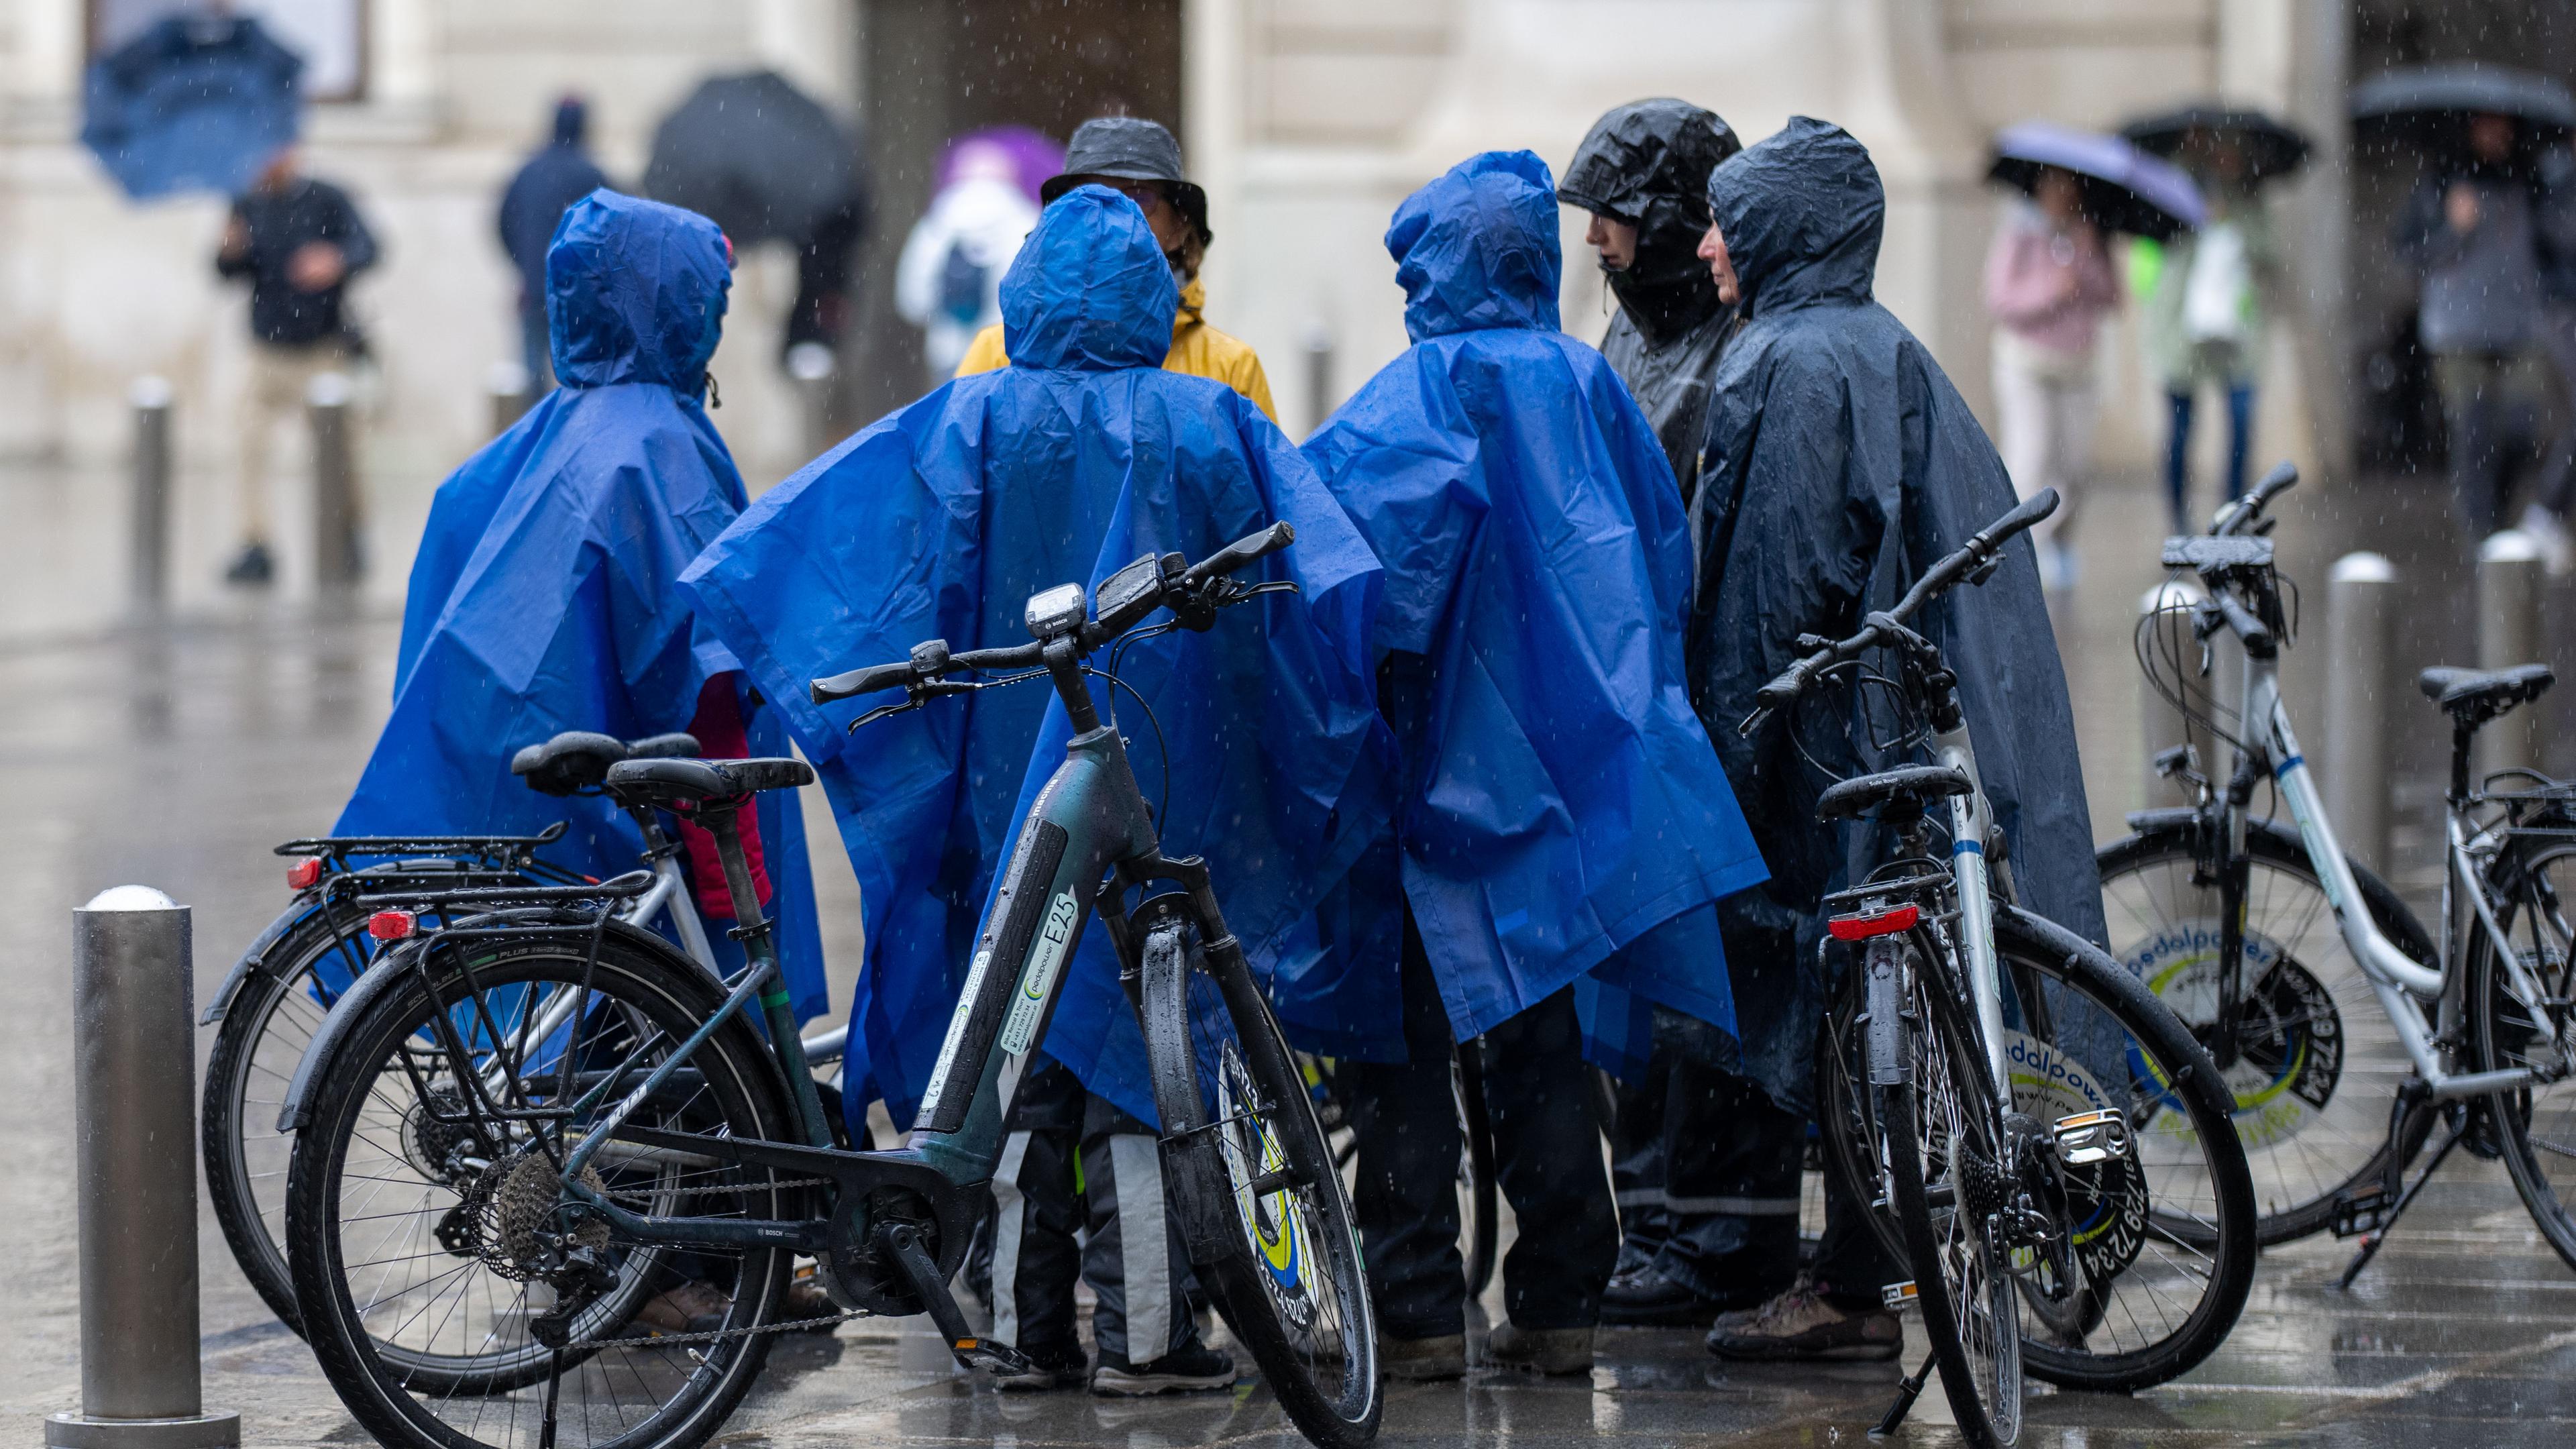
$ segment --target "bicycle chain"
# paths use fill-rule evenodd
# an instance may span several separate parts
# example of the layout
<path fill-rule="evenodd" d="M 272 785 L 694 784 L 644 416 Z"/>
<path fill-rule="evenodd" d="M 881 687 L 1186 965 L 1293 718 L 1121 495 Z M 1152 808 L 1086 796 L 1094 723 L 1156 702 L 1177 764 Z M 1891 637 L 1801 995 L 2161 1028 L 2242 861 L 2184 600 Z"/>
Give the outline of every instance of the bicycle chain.
<path fill-rule="evenodd" d="M 576 1346 L 586 1350 L 629 1347 L 680 1347 L 700 1343 L 710 1343 L 768 1333 L 799 1332 L 839 1324 L 859 1318 L 873 1316 L 865 1310 L 854 1310 L 831 1316 L 803 1319 L 745 1328 L 591 1341 Z"/>
<path fill-rule="evenodd" d="M 616 1190 L 606 1195 L 614 1200 L 648 1203 L 662 1198 L 755 1193 L 815 1186 L 832 1186 L 837 1180 L 832 1178 L 819 1177 L 806 1179 L 786 1179 L 758 1185 L 721 1185 L 645 1190 Z"/>

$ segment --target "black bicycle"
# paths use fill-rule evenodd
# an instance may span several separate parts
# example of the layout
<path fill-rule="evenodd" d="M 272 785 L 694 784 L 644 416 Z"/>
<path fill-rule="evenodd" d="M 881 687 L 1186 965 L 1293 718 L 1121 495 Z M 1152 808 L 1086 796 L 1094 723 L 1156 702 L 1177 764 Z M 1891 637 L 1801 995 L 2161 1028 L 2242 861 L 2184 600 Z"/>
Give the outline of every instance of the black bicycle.
<path fill-rule="evenodd" d="M 782 1314 L 790 1255 L 813 1254 L 840 1316 L 929 1314 L 960 1363 L 1020 1373 L 1022 1355 L 972 1333 L 949 1291 L 1001 1146 L 1009 1094 L 1045 1031 L 1082 929 L 1095 913 L 1109 932 L 1148 1046 L 1168 1190 L 1199 1276 L 1298 1428 L 1328 1447 L 1370 1443 L 1380 1416 L 1375 1329 L 1347 1199 L 1300 1072 L 1198 860 L 1166 858 L 1118 734 L 1102 727 L 1085 684 L 1086 658 L 1125 636 L 1212 627 L 1220 610 L 1293 585 L 1229 577 L 1293 540 L 1283 523 L 1190 566 L 1178 554 L 1143 558 L 1103 582 L 1095 616 L 1074 584 L 1029 600 L 1030 645 L 954 653 L 930 640 L 905 660 L 814 683 L 818 702 L 902 689 L 858 724 L 974 689 L 1048 679 L 1075 729 L 995 888 L 955 1014 L 907 1146 L 887 1152 L 838 1149 L 794 1031 L 766 923 L 747 908 L 739 929 L 750 964 L 721 982 L 615 909 L 651 883 L 642 871 L 600 885 L 378 897 L 378 935 L 401 942 L 328 1016 L 289 1093 L 283 1121 L 300 1130 L 288 1187 L 287 1244 L 309 1336 L 326 1374 L 363 1427 L 385 1444 L 411 1446 L 696 1446 L 714 1434 L 753 1382 L 775 1332 L 814 1326 Z M 755 793 L 811 781 L 798 760 L 647 760 L 614 765 L 601 787 L 621 802 L 685 809 L 716 838 L 736 903 L 753 900 L 736 818 Z M 725 1304 L 704 1330 L 648 1336 L 632 1320 L 650 1297 L 678 1278 L 719 1287 Z"/>

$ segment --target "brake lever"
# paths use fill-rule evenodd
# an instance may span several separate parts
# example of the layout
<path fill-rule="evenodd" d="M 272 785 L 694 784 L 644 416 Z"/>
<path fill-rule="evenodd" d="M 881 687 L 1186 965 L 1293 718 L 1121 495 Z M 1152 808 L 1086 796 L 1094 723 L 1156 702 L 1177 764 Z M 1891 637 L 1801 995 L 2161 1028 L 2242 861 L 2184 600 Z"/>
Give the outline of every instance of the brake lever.
<path fill-rule="evenodd" d="M 1751 713 L 1740 723 L 1738 732 L 1740 737 L 1748 738 L 1765 724 L 1773 713 L 1772 707 L 1764 706 L 1758 708 Z"/>
<path fill-rule="evenodd" d="M 922 708 L 931 698 L 973 692 L 987 686 L 981 683 L 946 680 L 928 680 L 906 685 L 906 698 L 902 703 L 879 706 L 868 711 L 851 722 L 846 730 L 853 735 L 864 726 L 892 716 Z"/>

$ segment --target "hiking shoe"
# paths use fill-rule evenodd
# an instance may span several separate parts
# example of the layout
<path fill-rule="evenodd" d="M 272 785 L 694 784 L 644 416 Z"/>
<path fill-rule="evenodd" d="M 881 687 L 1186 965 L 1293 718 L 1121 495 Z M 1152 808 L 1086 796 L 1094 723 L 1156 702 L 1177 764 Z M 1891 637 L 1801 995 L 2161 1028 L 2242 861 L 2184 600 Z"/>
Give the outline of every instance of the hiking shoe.
<path fill-rule="evenodd" d="M 1756 1306 L 1764 1296 L 1758 1288 L 1726 1299 L 1710 1298 L 1648 1267 L 1614 1276 L 1603 1293 L 1601 1320 L 1604 1325 L 1646 1327 L 1707 1327 L 1724 1311 L 1741 1306 Z"/>
<path fill-rule="evenodd" d="M 636 1315 L 635 1322 L 656 1334 L 696 1333 L 714 1331 L 723 1327 L 723 1320 L 731 1305 L 730 1294 L 704 1281 L 689 1281 L 666 1290 L 646 1302 Z"/>
<path fill-rule="evenodd" d="M 266 585 L 274 578 L 274 562 L 263 542 L 253 541 L 246 544 L 226 570 L 224 576 L 226 582 L 239 585 Z"/>
<path fill-rule="evenodd" d="M 1829 1303 L 1810 1281 L 1804 1280 L 1757 1308 L 1721 1316 L 1706 1338 L 1708 1349 L 1719 1357 L 1742 1360 L 1885 1360 L 1897 1357 L 1902 1345 L 1902 1326 L 1895 1313 L 1880 1308 L 1849 1311 Z"/>
<path fill-rule="evenodd" d="M 1420 1382 L 1453 1380 L 1463 1377 L 1467 1367 L 1464 1334 L 1451 1334 L 1429 1338 L 1408 1339 L 1382 1335 L 1378 1343 L 1380 1376 L 1399 1380 Z"/>
<path fill-rule="evenodd" d="M 1550 1376 L 1588 1373 L 1593 1366 L 1595 1328 L 1525 1329 L 1508 1322 L 1496 1327 L 1486 1340 L 1486 1360 L 1495 1366 L 1522 1370 Z"/>
<path fill-rule="evenodd" d="M 1077 1387 L 1084 1382 L 1089 1366 L 1087 1357 L 1077 1343 L 1063 1346 L 1022 1351 L 1031 1365 L 1027 1371 L 1016 1374 L 995 1376 L 995 1381 L 1002 1389 L 1022 1391 L 1049 1391 Z"/>
<path fill-rule="evenodd" d="M 1104 1351 L 1091 1377 L 1091 1392 L 1105 1396 L 1144 1396 L 1170 1392 L 1204 1391 L 1231 1388 L 1237 1376 L 1233 1360 L 1225 1352 L 1194 1343 L 1143 1365 L 1131 1365 L 1124 1356 Z"/>

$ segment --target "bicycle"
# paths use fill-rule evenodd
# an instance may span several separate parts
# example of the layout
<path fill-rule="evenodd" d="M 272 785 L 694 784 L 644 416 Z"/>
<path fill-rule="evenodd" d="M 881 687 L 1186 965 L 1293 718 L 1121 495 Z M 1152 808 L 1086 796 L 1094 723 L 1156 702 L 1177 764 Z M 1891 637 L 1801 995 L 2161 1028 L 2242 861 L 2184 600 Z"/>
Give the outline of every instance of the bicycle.
<path fill-rule="evenodd" d="M 302 1328 L 283 1246 L 284 1182 L 293 1137 L 274 1125 L 281 1098 L 258 1095 L 288 1084 L 324 1014 L 384 948 L 366 934 L 373 898 L 391 893 L 580 884 L 582 877 L 547 862 L 541 852 L 562 837 L 567 827 L 560 821 L 532 836 L 320 836 L 287 841 L 275 853 L 293 859 L 286 876 L 293 898 L 241 954 L 201 1015 L 200 1025 L 216 1027 L 201 1098 L 201 1146 L 210 1203 L 238 1266 L 271 1312 L 300 1335 Z M 623 759 L 694 756 L 699 742 L 683 733 L 627 742 L 575 730 L 519 751 L 512 766 L 537 791 L 559 797 L 596 792 L 609 766 Z M 627 918 L 642 926 L 661 921 L 695 961 L 714 971 L 713 954 L 676 859 L 680 848 L 650 809 L 631 812 L 643 834 L 654 886 L 627 903 Z M 806 1039 L 810 1060 L 837 1060 L 847 1032 L 843 1028 Z"/>
<path fill-rule="evenodd" d="M 2056 494 L 2045 489 L 1927 569 L 1902 600 L 1841 641 L 1801 637 L 1807 654 L 1759 691 L 1745 733 L 1832 681 L 1892 694 L 1901 723 L 1897 739 L 1872 741 L 1881 759 L 1926 749 L 1933 760 L 1839 781 L 1822 792 L 1819 819 L 1874 819 L 1898 837 L 1897 855 L 1857 886 L 1826 896 L 1827 939 L 1856 949 L 1861 965 L 1824 1025 L 1825 1160 L 1915 1276 L 1885 1290 L 1890 1308 L 1919 1307 L 1931 1350 L 1874 1432 L 1894 1432 L 1937 1367 L 1963 1436 L 1971 1445 L 2011 1445 L 2019 1433 L 2024 1372 L 2068 1386 L 2124 1390 L 2170 1379 L 2206 1357 L 2232 1327 L 2250 1289 L 2255 1256 L 2251 1184 L 2205 1055 L 2177 1021 L 2097 947 L 2013 903 L 2010 872 L 1978 776 L 1972 739 L 1941 649 L 1906 622 L 1947 589 L 1989 577 L 2007 541 L 2054 511 Z M 2187 1126 L 2151 1158 L 2140 1131 L 2163 1117 Z M 1947 803 L 1949 842 L 1936 844 L 1932 808 Z"/>
<path fill-rule="evenodd" d="M 2203 1041 L 2233 1091 L 2235 1122 L 2265 1190 L 2264 1241 L 2286 1241 L 2324 1229 L 2364 1242 L 2340 1281 L 2354 1282 L 2424 1184 L 2458 1146 L 2502 1158 L 2534 1220 L 2562 1258 L 2576 1266 L 2572 1192 L 2544 1161 L 2576 1154 L 2576 1119 L 2562 1094 L 2571 1069 L 2569 933 L 2559 883 L 2576 818 L 2576 791 L 2521 770 L 2471 781 L 2470 748 L 2479 728 L 2546 691 L 2554 676 L 2538 664 L 2500 671 L 2424 670 L 2418 687 L 2452 719 L 2452 753 L 2444 799 L 2442 931 L 2437 942 L 2385 883 L 2347 855 L 2326 811 L 2278 687 L 2279 652 L 2292 635 L 2265 508 L 2298 477 L 2284 464 L 2241 502 L 2221 510 L 2208 533 L 2165 542 L 2166 567 L 2196 576 L 2206 595 L 2151 614 L 2139 625 L 2139 657 L 2165 696 L 2210 730 L 2233 757 L 2223 787 L 2182 747 L 2160 756 L 2157 768 L 2193 791 L 2192 805 L 2131 816 L 2132 834 L 2101 849 L 2107 904 L 2115 908 L 2115 950 L 2139 965 Z M 2212 639 L 2233 637 L 2246 661 L 2234 709 L 2191 695 L 2180 638 L 2186 625 L 2208 674 Z M 2254 792 L 2267 783 L 2292 817 L 2290 827 L 2253 815 Z M 2411 1184 L 2406 1176 L 2439 1124 L 2450 1131 Z"/>
<path fill-rule="evenodd" d="M 1334 1449 L 1370 1443 L 1381 1412 L 1373 1321 L 1348 1204 L 1303 1081 L 1199 860 L 1166 858 L 1120 737 L 1102 726 L 1085 682 L 1086 657 L 1124 637 L 1213 626 L 1219 611 L 1294 585 L 1229 577 L 1294 539 L 1282 523 L 1189 565 L 1178 554 L 1142 558 L 1102 583 L 1095 617 L 1077 584 L 1029 600 L 1030 645 L 959 652 L 929 640 L 904 660 L 812 683 L 818 703 L 902 689 L 851 727 L 971 690 L 1050 680 L 1075 731 L 995 886 L 962 993 L 907 1146 L 883 1152 L 835 1148 L 787 1011 L 767 923 L 751 908 L 738 927 L 750 964 L 720 982 L 613 910 L 650 883 L 640 871 L 596 886 L 380 898 L 380 934 L 405 942 L 334 1009 L 289 1095 L 288 1116 L 301 1129 L 289 1181 L 289 1252 L 316 1355 L 353 1416 L 383 1443 L 408 1446 L 581 1442 L 690 1449 L 715 1433 L 756 1377 L 780 1321 L 788 1254 L 813 1254 L 840 1316 L 929 1314 L 959 1364 L 1016 1374 L 1026 1359 L 971 1332 L 947 1285 L 966 1253 L 979 1196 L 999 1157 L 1007 1100 L 1028 1054 L 1042 1040 L 1080 931 L 1095 912 L 1109 932 L 1148 1047 L 1168 1194 L 1203 1282 L 1300 1430 Z M 752 900 L 735 817 L 756 792 L 808 784 L 813 772 L 796 760 L 646 760 L 612 766 L 602 786 L 614 799 L 687 809 L 716 839 L 736 902 Z M 690 1275 L 731 1289 L 715 1328 L 678 1335 L 628 1336 L 628 1321 L 683 1256 Z M 450 923 L 420 932 L 413 905 Z"/>

